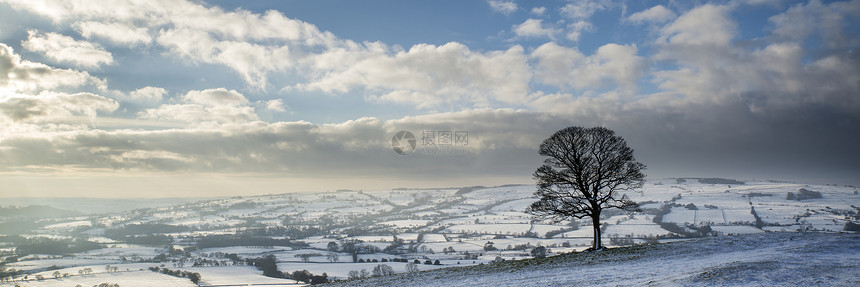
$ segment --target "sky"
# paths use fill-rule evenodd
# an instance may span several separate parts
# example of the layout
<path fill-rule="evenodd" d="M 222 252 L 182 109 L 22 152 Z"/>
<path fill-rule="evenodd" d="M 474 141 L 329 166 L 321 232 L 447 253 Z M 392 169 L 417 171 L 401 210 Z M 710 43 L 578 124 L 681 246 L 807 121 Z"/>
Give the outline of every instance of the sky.
<path fill-rule="evenodd" d="M 536 150 L 541 141 L 566 126 L 606 126 L 628 141 L 649 177 L 718 177 L 785 180 L 814 183 L 860 184 L 860 1 L 623 1 L 619 0 L 551 1 L 175 1 L 0 0 L 0 197 L 194 197 L 410 187 L 443 187 L 534 183 L 531 175 L 543 160 Z"/>

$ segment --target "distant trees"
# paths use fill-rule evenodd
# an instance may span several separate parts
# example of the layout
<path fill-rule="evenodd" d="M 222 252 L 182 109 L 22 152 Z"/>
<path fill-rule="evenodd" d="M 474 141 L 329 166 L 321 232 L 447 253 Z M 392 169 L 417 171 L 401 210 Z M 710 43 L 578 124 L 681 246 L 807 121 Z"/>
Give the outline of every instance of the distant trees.
<path fill-rule="evenodd" d="M 307 270 L 303 270 L 299 271 L 298 270 L 291 273 L 289 277 L 294 280 L 312 284 L 312 285 L 317 284 L 328 283 L 329 281 L 327 273 L 324 273 L 320 275 L 315 275 Z"/>
<path fill-rule="evenodd" d="M 535 194 L 539 199 L 527 208 L 527 212 L 539 216 L 552 218 L 556 221 L 588 217 L 592 220 L 594 239 L 592 249 L 602 249 L 600 223 L 600 214 L 604 209 L 619 208 L 626 210 L 637 210 L 639 205 L 623 196 L 619 196 L 619 191 L 639 188 L 644 182 L 644 173 L 645 165 L 636 161 L 633 155 L 633 149 L 628 147 L 625 140 L 609 129 L 602 127 L 586 128 L 574 126 L 560 130 L 542 142 L 538 153 L 549 158 L 534 173 L 538 189 Z"/>
<path fill-rule="evenodd" d="M 304 253 L 300 254 L 297 254 L 293 256 L 301 258 L 301 261 L 304 262 L 310 262 L 310 258 L 313 257 L 317 256 L 321 256 L 321 254 L 315 253 Z"/>
<path fill-rule="evenodd" d="M 0 282 L 4 282 L 13 280 L 14 277 L 22 273 L 24 272 L 19 271 L 14 268 L 8 269 L 4 266 L 0 265 Z"/>
<path fill-rule="evenodd" d="M 406 272 L 409 273 L 415 273 L 419 271 L 419 270 L 417 266 L 414 262 L 411 262 L 406 264 Z"/>
<path fill-rule="evenodd" d="M 306 270 L 297 270 L 292 273 L 291 272 L 290 278 L 297 281 L 300 281 L 308 283 L 311 281 L 312 273 Z"/>
<path fill-rule="evenodd" d="M 495 244 L 491 241 L 489 241 L 484 245 L 483 249 L 486 251 L 490 251 L 499 250 L 493 245 Z"/>
<path fill-rule="evenodd" d="M 327 244 L 327 250 L 334 252 L 337 252 L 339 247 L 337 243 L 333 241 Z"/>
<path fill-rule="evenodd" d="M 394 274 L 393 268 L 391 266 L 384 264 L 380 264 L 376 266 L 375 266 L 372 272 L 373 276 L 375 277 L 388 276 Z"/>
<path fill-rule="evenodd" d="M 277 258 L 271 254 L 267 256 L 262 258 L 257 258 L 253 260 L 253 265 L 263 272 L 263 276 L 278 278 L 283 278 L 284 274 L 277 269 Z"/>
<path fill-rule="evenodd" d="M 822 196 L 821 192 L 816 191 L 808 190 L 804 188 L 800 188 L 797 193 L 789 192 L 787 194 L 786 199 L 789 200 L 797 200 L 797 201 L 809 199 L 813 199 L 822 198 Z"/>
<path fill-rule="evenodd" d="M 348 272 L 348 279 L 352 280 L 354 279 L 358 279 L 365 278 L 369 277 L 370 273 L 365 269 L 362 269 L 359 271 L 352 270 Z"/>
<path fill-rule="evenodd" d="M 546 257 L 547 253 L 546 248 L 543 246 L 539 246 L 532 249 L 531 254 L 534 258 L 542 258 Z"/>
<path fill-rule="evenodd" d="M 27 240 L 16 246 L 16 253 L 18 256 L 22 256 L 30 254 L 58 254 L 56 255 L 84 252 L 96 249 L 104 248 L 104 246 L 100 244 L 80 239 L 76 240 L 57 239 L 34 237 Z"/>
<path fill-rule="evenodd" d="M 327 256 L 326 255 L 328 261 L 334 263 L 339 261 L 339 255 L 336 253 L 335 253 L 331 252 L 333 253 L 328 253 Z"/>
<path fill-rule="evenodd" d="M 149 270 L 154 272 L 158 272 L 164 274 L 177 277 L 186 278 L 190 279 L 194 284 L 198 284 L 202 278 L 202 277 L 199 273 L 187 271 L 179 270 L 173 270 L 166 268 L 154 267 L 150 267 Z"/>

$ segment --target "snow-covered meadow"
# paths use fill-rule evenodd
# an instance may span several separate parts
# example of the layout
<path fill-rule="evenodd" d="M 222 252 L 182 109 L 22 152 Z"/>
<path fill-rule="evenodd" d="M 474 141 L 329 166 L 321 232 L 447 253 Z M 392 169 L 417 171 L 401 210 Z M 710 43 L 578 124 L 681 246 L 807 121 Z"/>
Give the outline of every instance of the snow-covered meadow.
<path fill-rule="evenodd" d="M 549 222 L 525 213 L 535 187 L 530 185 L 437 189 L 343 190 L 321 193 L 286 193 L 244 197 L 218 198 L 113 213 L 85 215 L 66 218 L 0 218 L 0 223 L 22 221 L 29 224 L 24 232 L 0 237 L 0 250 L 6 275 L 1 286 L 90 286 L 102 283 L 117 283 L 123 286 L 194 286 L 190 279 L 149 271 L 150 266 L 200 274 L 202 285 L 300 284 L 293 280 L 263 276 L 262 268 L 254 267 L 256 261 L 272 255 L 280 272 L 291 273 L 304 270 L 336 280 L 372 275 L 381 264 L 394 273 L 486 264 L 493 261 L 531 258 L 536 247 L 545 247 L 548 256 L 583 250 L 590 246 L 593 233 L 591 220 Z M 855 187 L 760 181 L 718 183 L 689 179 L 650 180 L 643 188 L 625 194 L 641 206 L 640 212 L 606 211 L 600 221 L 604 242 L 609 247 L 679 241 L 694 237 L 751 236 L 775 231 L 835 233 L 844 232 L 860 219 L 860 198 Z M 32 251 L 45 244 L 61 245 L 44 253 Z M 635 266 L 645 274 L 660 271 L 644 264 Z M 815 196 L 798 200 L 790 194 L 800 194 L 804 190 Z M 546 276 L 539 271 L 533 277 Z M 666 282 L 679 283 L 670 277 Z"/>

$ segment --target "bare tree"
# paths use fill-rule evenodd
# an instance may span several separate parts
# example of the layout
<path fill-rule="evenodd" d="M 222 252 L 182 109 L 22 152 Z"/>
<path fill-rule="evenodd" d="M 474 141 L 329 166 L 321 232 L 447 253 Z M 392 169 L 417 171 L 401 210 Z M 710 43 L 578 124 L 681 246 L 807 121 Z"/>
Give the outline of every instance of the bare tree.
<path fill-rule="evenodd" d="M 336 253 L 328 253 L 327 256 L 328 261 L 332 262 L 332 263 L 340 261 L 339 260 L 339 255 Z"/>
<path fill-rule="evenodd" d="M 406 272 L 409 273 L 415 273 L 419 271 L 419 270 L 417 266 L 414 262 L 408 262 L 406 266 Z"/>
<path fill-rule="evenodd" d="M 603 127 L 586 128 L 574 126 L 562 129 L 543 141 L 539 149 L 540 154 L 548 157 L 534 173 L 534 177 L 537 181 L 537 190 L 534 195 L 540 199 L 527 207 L 527 212 L 535 215 L 552 219 L 557 222 L 573 218 L 581 219 L 588 216 L 592 220 L 594 241 L 592 248 L 596 250 L 601 248 L 600 214 L 604 209 L 617 208 L 628 210 L 638 210 L 638 205 L 624 196 L 619 196 L 619 191 L 639 188 L 644 182 L 644 173 L 645 165 L 636 161 L 633 156 L 633 150 L 627 146 L 626 141 L 611 130 Z"/>
<path fill-rule="evenodd" d="M 387 276 L 394 274 L 393 268 L 388 265 L 383 264 L 379 264 L 373 269 L 372 273 L 374 277 Z"/>

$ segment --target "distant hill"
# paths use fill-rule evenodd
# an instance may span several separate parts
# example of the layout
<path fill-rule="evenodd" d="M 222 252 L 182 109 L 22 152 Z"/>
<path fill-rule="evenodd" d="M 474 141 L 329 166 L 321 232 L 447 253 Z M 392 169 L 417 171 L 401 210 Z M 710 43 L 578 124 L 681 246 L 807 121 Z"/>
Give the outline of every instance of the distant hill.
<path fill-rule="evenodd" d="M 0 207 L 0 217 L 15 217 L 38 218 L 49 218 L 70 217 L 82 215 L 82 213 L 80 212 L 62 209 L 41 205 L 32 205 L 24 207 Z"/>

